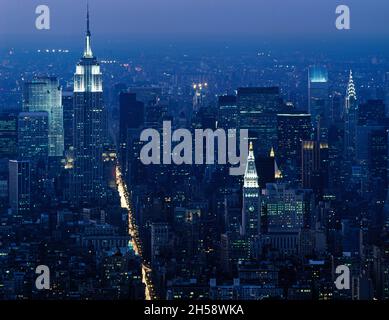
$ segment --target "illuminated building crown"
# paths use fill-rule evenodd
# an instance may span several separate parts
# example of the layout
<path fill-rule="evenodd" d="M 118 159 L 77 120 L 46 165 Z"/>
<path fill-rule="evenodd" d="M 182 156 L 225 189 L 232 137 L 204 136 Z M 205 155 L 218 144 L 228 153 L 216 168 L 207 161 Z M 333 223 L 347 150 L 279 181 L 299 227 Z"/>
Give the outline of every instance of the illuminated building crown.
<path fill-rule="evenodd" d="M 348 100 L 352 99 L 357 100 L 357 96 L 355 87 L 353 79 L 352 71 L 350 70 L 348 86 L 347 87 L 347 98 Z"/>
<path fill-rule="evenodd" d="M 244 178 L 244 188 L 259 188 L 257 170 L 256 172 L 256 167 L 254 154 L 253 145 L 251 141 L 250 143 L 249 152 Z"/>

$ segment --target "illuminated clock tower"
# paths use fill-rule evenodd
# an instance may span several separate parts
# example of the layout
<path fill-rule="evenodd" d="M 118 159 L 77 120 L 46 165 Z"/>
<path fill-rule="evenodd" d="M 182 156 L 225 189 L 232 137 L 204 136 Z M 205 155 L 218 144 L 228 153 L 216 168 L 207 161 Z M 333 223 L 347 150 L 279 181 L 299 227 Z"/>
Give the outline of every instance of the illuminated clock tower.
<path fill-rule="evenodd" d="M 260 190 L 258 182 L 258 177 L 256 169 L 255 160 L 252 141 L 249 148 L 249 152 L 246 169 L 244 177 L 243 195 L 242 224 L 241 235 L 245 237 L 250 243 L 258 237 L 260 232 Z"/>

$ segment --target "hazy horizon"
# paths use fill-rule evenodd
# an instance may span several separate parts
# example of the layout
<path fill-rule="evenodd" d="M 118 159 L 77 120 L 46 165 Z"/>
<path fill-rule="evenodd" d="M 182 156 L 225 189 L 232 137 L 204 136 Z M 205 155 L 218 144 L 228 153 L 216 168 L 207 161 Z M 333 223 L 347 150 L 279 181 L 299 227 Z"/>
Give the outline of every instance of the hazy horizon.
<path fill-rule="evenodd" d="M 296 37 L 305 36 L 318 37 L 335 36 L 341 33 L 355 37 L 361 36 L 370 37 L 373 33 L 375 37 L 389 36 L 389 24 L 387 18 L 389 11 L 389 0 L 374 0 L 367 2 L 356 0 L 316 0 L 238 0 L 207 0 L 113 0 L 108 3 L 104 0 L 90 0 L 92 34 L 123 36 L 150 36 L 154 37 L 171 36 L 181 37 L 200 36 L 267 36 L 292 36 Z M 0 35 L 6 38 L 15 35 L 38 36 L 38 37 L 63 35 L 74 36 L 84 33 L 85 27 L 86 0 L 47 0 L 43 2 L 36 0 L 0 0 Z M 341 4 L 349 5 L 351 12 L 351 30 L 341 32 L 335 28 L 335 8 Z M 35 8 L 41 4 L 48 5 L 51 11 L 51 29 L 47 31 L 40 31 L 35 28 Z"/>

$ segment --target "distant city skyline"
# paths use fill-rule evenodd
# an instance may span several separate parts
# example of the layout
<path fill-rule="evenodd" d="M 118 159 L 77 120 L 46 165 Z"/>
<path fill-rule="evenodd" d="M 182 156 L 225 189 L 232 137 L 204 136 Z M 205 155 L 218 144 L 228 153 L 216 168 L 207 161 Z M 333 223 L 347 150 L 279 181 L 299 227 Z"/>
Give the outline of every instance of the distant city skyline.
<path fill-rule="evenodd" d="M 171 300 L 216 301 L 192 308 L 162 307 L 166 310 L 197 315 L 240 314 L 222 307 L 241 308 L 240 301 L 302 301 L 389 300 L 389 45 L 385 17 L 389 4 L 373 5 L 349 0 L 352 13 L 352 31 L 335 31 L 335 9 L 341 0 L 275 0 L 271 2 L 259 0 L 90 0 L 87 11 L 86 0 L 45 0 L 51 11 L 51 31 L 38 31 L 48 20 L 35 23 L 38 0 L 0 0 L 0 300 L 125 300 Z M 168 312 L 152 312 L 139 303 L 143 315 L 168 315 Z M 238 301 L 219 306 L 219 300 Z"/>

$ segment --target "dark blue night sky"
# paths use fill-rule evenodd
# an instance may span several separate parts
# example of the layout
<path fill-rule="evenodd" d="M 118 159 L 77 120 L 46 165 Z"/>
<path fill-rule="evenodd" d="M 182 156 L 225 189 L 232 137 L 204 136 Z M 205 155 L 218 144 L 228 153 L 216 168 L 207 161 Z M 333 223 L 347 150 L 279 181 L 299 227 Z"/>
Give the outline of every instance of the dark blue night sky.
<path fill-rule="evenodd" d="M 314 35 L 325 36 L 338 32 L 334 26 L 336 6 L 342 4 L 349 5 L 351 10 L 352 34 L 368 36 L 388 36 L 389 32 L 387 16 L 389 12 L 389 2 L 385 0 L 362 1 L 358 0 L 270 0 L 127 0 L 90 0 L 93 19 L 92 23 L 95 33 L 109 35 L 116 34 L 121 36 L 130 35 L 175 35 L 186 37 L 193 35 L 287 35 Z M 48 0 L 44 1 L 22 0 L 0 0 L 0 34 L 9 36 L 17 34 L 30 35 L 38 31 L 34 28 L 35 8 L 41 4 L 48 4 L 52 11 L 52 27 L 49 33 L 53 35 L 61 34 L 78 35 L 84 24 L 85 6 L 82 0 Z M 18 19 L 13 18 L 18 15 Z"/>

